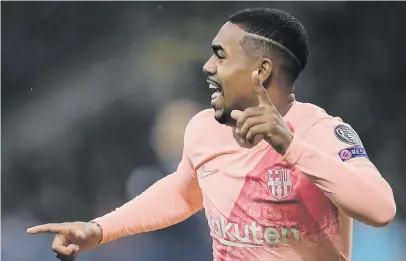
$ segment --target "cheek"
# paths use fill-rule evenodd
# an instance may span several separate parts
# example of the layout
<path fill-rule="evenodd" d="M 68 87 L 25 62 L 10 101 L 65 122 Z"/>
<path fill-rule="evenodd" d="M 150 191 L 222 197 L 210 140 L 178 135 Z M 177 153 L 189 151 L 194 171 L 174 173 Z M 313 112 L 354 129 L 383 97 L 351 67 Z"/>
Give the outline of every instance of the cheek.
<path fill-rule="evenodd" d="M 241 108 L 250 103 L 252 99 L 252 95 L 255 94 L 251 77 L 253 69 L 251 64 L 245 60 L 241 58 L 236 58 L 234 59 L 225 60 L 218 64 L 217 69 L 217 73 L 220 79 L 222 84 L 225 103 L 226 106 L 234 108 Z"/>
<path fill-rule="evenodd" d="M 252 93 L 250 89 L 251 87 L 253 92 L 253 86 L 250 80 L 250 74 L 248 74 L 246 70 L 235 70 L 224 73 L 223 87 L 225 99 L 227 103 L 231 105 L 237 103 L 245 103 L 245 100 L 249 99 Z"/>

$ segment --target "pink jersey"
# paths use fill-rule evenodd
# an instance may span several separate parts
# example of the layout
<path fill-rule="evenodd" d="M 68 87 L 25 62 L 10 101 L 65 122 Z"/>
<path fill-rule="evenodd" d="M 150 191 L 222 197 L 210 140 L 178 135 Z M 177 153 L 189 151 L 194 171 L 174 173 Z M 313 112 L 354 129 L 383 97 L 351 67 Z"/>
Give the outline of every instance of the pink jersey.
<path fill-rule="evenodd" d="M 218 261 L 272 261 L 276 260 L 297 261 L 339 261 L 350 260 L 351 246 L 352 218 L 356 218 L 366 223 L 378 226 L 392 219 L 395 212 L 392 190 L 370 161 L 356 132 L 340 119 L 331 116 L 317 106 L 296 102 L 284 118 L 294 134 L 294 139 L 286 154 L 281 156 L 264 140 L 251 149 L 243 148 L 235 141 L 231 128 L 215 122 L 213 109 L 202 111 L 191 120 L 186 130 L 183 158 L 176 172 L 159 181 L 145 192 L 122 207 L 96 220 L 103 229 L 103 243 L 128 235 L 164 228 L 182 221 L 204 207 L 213 243 L 213 260 Z M 165 203 L 159 202 L 165 194 Z"/>

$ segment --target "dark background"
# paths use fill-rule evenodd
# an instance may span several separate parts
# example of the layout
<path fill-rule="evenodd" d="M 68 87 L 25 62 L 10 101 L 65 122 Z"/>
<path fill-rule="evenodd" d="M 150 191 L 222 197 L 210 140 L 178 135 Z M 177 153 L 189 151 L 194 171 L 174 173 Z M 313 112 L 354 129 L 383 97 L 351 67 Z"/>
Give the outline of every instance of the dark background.
<path fill-rule="evenodd" d="M 209 95 L 202 66 L 211 53 L 210 43 L 230 13 L 244 7 L 264 6 L 284 9 L 300 19 L 309 33 L 311 48 L 310 62 L 297 83 L 297 99 L 321 106 L 329 113 L 342 118 L 353 126 L 361 137 L 370 157 L 394 189 L 398 210 L 396 221 L 385 229 L 375 229 L 356 223 L 354 235 L 353 261 L 393 261 L 404 260 L 406 203 L 406 177 L 401 169 L 401 161 L 406 159 L 406 113 L 404 77 L 406 36 L 404 31 L 406 3 L 401 2 L 122 2 L 1 2 L 1 56 L 2 210 L 2 258 L 7 261 L 32 260 L 55 260 L 50 248 L 51 236 L 27 236 L 24 230 L 29 226 L 40 223 L 91 219 L 112 210 L 140 193 L 159 178 L 172 172 L 180 157 L 184 126 L 196 111 L 209 106 Z M 162 231 L 126 238 L 82 255 L 81 260 L 131 260 L 154 261 L 211 260 L 211 244 L 204 216 L 200 213 L 184 223 Z"/>

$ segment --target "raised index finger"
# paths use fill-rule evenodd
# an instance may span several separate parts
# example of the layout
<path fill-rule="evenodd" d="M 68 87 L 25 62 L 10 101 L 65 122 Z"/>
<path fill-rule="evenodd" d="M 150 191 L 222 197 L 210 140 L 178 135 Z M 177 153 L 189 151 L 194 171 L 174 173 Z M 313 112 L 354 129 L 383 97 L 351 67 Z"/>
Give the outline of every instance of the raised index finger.
<path fill-rule="evenodd" d="M 258 72 L 259 71 L 254 71 L 252 74 L 252 79 L 254 87 L 254 89 L 258 97 L 259 103 L 259 105 L 264 105 L 266 104 L 273 105 L 272 102 L 269 97 L 266 90 L 262 84 L 259 77 Z"/>
<path fill-rule="evenodd" d="M 45 224 L 32 227 L 27 229 L 27 233 L 31 234 L 48 233 L 48 232 L 53 233 L 68 233 L 69 231 L 69 229 L 65 227 L 61 224 L 51 223 L 47 224 Z"/>

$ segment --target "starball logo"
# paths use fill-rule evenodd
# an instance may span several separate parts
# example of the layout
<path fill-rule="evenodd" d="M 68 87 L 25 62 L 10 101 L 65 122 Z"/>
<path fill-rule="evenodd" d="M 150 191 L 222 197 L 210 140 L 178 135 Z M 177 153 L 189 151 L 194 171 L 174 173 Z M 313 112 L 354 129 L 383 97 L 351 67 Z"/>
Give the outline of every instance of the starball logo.
<path fill-rule="evenodd" d="M 222 216 L 218 219 L 212 217 L 206 213 L 206 215 L 210 229 L 217 237 L 221 244 L 228 246 L 241 247 L 245 248 L 260 247 L 268 245 L 296 243 L 300 243 L 300 238 L 298 230 L 294 227 L 280 227 L 279 230 L 273 227 L 260 227 L 256 222 L 252 222 L 249 224 L 239 224 L 228 222 L 224 216 Z"/>

